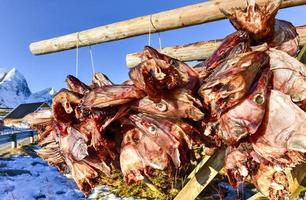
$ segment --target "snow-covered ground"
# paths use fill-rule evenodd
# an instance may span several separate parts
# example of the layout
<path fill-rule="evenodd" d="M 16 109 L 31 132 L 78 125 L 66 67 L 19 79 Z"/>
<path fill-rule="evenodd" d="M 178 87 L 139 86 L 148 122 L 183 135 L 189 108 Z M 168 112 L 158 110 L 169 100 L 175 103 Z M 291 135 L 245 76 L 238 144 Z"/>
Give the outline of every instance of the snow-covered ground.
<path fill-rule="evenodd" d="M 74 183 L 66 177 L 62 175 L 54 168 L 49 166 L 46 162 L 39 158 L 35 158 L 28 156 L 14 156 L 4 159 L 0 159 L 0 199 L 7 200 L 21 200 L 44 199 L 48 199 L 52 200 L 59 199 L 64 199 L 68 200 L 73 199 L 83 199 L 83 194 L 79 191 Z"/>
<path fill-rule="evenodd" d="M 83 192 L 79 191 L 74 181 L 58 172 L 56 168 L 49 166 L 47 162 L 38 157 L 35 157 L 35 153 L 31 150 L 32 153 L 28 155 L 15 155 L 3 158 L 0 157 L 0 200 L 76 200 L 85 199 Z M 226 191 L 227 195 L 223 198 L 226 200 L 239 199 L 247 199 L 253 195 L 254 191 L 248 185 L 242 185 L 237 189 L 235 189 L 225 182 L 221 181 L 217 185 L 218 190 Z M 95 187 L 87 199 L 116 200 L 133 200 L 133 198 L 124 198 L 122 199 L 109 192 L 106 186 Z M 215 193 L 212 197 L 214 199 L 219 199 L 219 193 Z M 29 149 L 34 149 L 39 147 L 34 146 Z M 28 156 L 33 154 L 34 157 Z"/>
<path fill-rule="evenodd" d="M 14 156 L 6 158 L 0 158 L 0 200 L 41 200 L 45 199 L 50 200 L 75 200 L 84 199 L 84 195 L 77 189 L 77 187 L 73 181 L 65 176 L 59 173 L 56 168 L 50 166 L 43 160 L 38 157 L 34 158 L 30 156 Z M 110 193 L 109 193 L 106 187 L 97 187 L 87 199 L 92 199 L 99 193 L 103 193 L 103 199 L 113 200 L 117 200 L 121 199 Z"/>

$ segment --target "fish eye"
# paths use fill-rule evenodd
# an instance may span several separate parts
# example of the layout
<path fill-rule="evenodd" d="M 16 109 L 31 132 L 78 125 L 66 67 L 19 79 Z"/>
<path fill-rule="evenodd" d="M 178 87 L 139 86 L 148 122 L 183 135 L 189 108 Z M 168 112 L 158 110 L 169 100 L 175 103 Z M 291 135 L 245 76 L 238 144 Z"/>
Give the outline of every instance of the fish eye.
<path fill-rule="evenodd" d="M 167 111 L 167 107 L 166 103 L 162 102 L 160 102 L 156 104 L 156 108 L 160 111 L 163 112 Z"/>
<path fill-rule="evenodd" d="M 148 130 L 151 134 L 155 134 L 157 129 L 154 125 L 150 125 L 148 128 Z"/>
<path fill-rule="evenodd" d="M 176 66 L 177 65 L 177 61 L 173 59 L 170 60 L 170 65 L 172 65 Z"/>
<path fill-rule="evenodd" d="M 261 105 L 265 102 L 265 99 L 262 93 L 258 93 L 260 94 L 255 95 L 253 100 L 256 104 Z"/>

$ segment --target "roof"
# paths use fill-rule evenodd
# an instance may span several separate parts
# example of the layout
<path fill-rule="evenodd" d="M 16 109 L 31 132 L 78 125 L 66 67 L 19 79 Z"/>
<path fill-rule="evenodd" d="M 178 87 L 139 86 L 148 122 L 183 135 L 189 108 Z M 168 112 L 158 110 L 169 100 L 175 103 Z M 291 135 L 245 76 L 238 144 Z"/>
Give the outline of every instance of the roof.
<path fill-rule="evenodd" d="M 21 104 L 5 116 L 4 119 L 21 119 L 28 114 L 33 112 L 35 111 L 41 107 L 48 107 L 50 106 L 46 103 L 44 102 L 40 102 L 36 103 L 33 103 Z"/>

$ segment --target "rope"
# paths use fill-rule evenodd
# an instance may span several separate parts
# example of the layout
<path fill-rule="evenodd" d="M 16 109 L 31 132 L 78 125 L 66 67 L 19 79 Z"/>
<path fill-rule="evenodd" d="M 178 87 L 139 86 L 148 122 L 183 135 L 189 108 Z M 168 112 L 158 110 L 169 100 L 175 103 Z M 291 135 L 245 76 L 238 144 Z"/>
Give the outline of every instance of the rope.
<path fill-rule="evenodd" d="M 76 51 L 76 67 L 75 65 L 76 76 L 78 79 L 79 64 L 79 33 L 78 31 L 77 36 Z"/>
<path fill-rule="evenodd" d="M 158 35 L 159 47 L 161 50 L 162 46 L 162 45 L 160 33 L 155 26 L 152 19 L 152 15 L 150 15 L 149 20 L 149 32 L 148 41 L 148 45 L 151 46 L 151 26 L 155 29 L 155 33 L 156 31 Z"/>
<path fill-rule="evenodd" d="M 95 69 L 93 55 L 91 46 L 89 46 L 89 49 L 91 61 L 91 66 L 93 74 L 94 76 L 95 72 Z"/>
<path fill-rule="evenodd" d="M 76 76 L 78 79 L 79 69 L 79 42 L 81 42 L 79 38 L 79 31 L 77 34 L 76 52 L 76 67 L 75 65 Z M 95 68 L 93 56 L 92 49 L 90 45 L 89 46 L 89 50 L 91 62 L 91 66 L 93 75 L 95 74 Z"/>

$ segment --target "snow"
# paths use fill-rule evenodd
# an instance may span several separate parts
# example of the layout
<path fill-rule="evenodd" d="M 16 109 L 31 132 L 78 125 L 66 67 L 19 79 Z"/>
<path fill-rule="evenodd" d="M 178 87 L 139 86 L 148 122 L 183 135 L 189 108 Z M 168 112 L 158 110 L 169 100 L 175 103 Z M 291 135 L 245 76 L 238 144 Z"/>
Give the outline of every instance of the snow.
<path fill-rule="evenodd" d="M 32 93 L 26 100 L 27 103 L 36 102 L 46 102 L 50 104 L 51 104 L 53 95 L 56 93 L 54 89 L 52 88 L 49 88 L 42 90 L 35 93 Z"/>
<path fill-rule="evenodd" d="M 48 88 L 44 90 L 34 93 L 31 92 L 29 88 L 26 80 L 24 76 L 15 68 L 10 69 L 10 70 L 2 68 L 0 68 L 0 107 L 8 107 L 13 108 L 17 106 L 22 103 L 42 102 L 46 102 L 51 103 L 52 96 L 56 93 L 55 92 L 53 88 Z"/>
<path fill-rule="evenodd" d="M 56 168 L 49 166 L 47 162 L 38 157 L 25 156 L 18 155 L 20 156 L 14 156 L 7 158 L 0 158 L 0 200 L 41 200 L 45 199 L 52 200 L 76 200 L 85 199 L 83 192 L 79 191 L 74 181 L 67 176 L 62 175 Z M 232 187 L 227 183 L 221 180 L 218 184 L 218 188 L 226 192 L 225 200 L 237 199 L 239 197 L 242 199 L 247 199 L 255 193 L 248 184 L 242 184 L 236 189 Z M 108 187 L 106 186 L 97 186 L 91 193 L 87 199 L 94 199 L 107 200 L 132 200 L 135 198 L 121 198 L 109 192 Z M 219 195 L 216 193 L 211 196 L 215 199 L 219 199 Z"/>
<path fill-rule="evenodd" d="M 8 72 L 8 70 L 3 68 L 0 68 L 0 81 L 1 83 L 3 79 Z"/>
<path fill-rule="evenodd" d="M 6 159 L 0 158 L 0 200 L 34 200 L 38 199 L 59 200 L 63 199 L 68 200 L 84 199 L 83 192 L 79 191 L 76 185 L 72 180 L 58 172 L 56 168 L 48 165 L 45 161 L 38 157 L 24 156 L 13 156 Z M 97 195 L 102 193 L 105 200 L 120 200 L 122 199 L 109 192 L 107 186 L 99 186 L 93 190 L 88 199 L 94 199 Z M 11 171 L 15 174 L 6 173 Z M 3 175 L 5 172 L 7 175 Z"/>
<path fill-rule="evenodd" d="M 0 166 L 5 166 L 0 168 L 0 172 L 6 170 L 23 170 L 22 174 L 14 176 L 0 176 L 0 199 L 28 199 L 26 200 L 36 199 L 45 195 L 45 198 L 54 200 L 57 199 L 79 199 L 83 197 L 83 194 L 79 191 L 74 183 L 66 177 L 61 175 L 55 168 L 49 167 L 46 162 L 39 158 L 33 158 L 29 156 L 15 156 L 7 160 L 0 160 Z"/>

